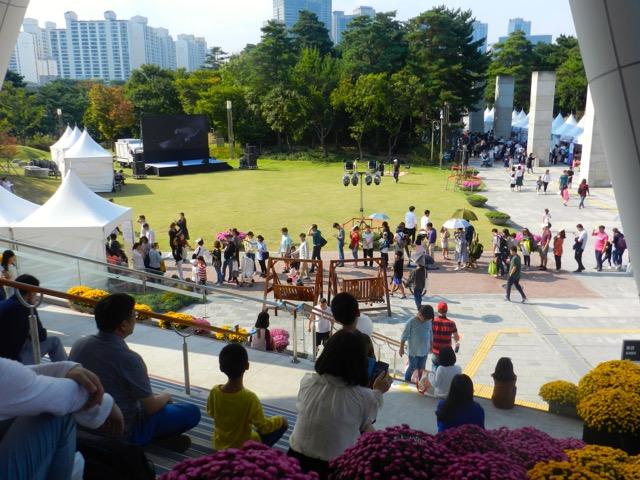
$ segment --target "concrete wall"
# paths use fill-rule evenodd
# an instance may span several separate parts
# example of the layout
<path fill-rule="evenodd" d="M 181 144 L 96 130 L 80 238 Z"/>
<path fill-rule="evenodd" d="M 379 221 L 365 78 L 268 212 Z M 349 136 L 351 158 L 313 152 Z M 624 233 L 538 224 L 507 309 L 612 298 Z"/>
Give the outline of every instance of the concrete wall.
<path fill-rule="evenodd" d="M 582 154 L 580 168 L 580 180 L 587 179 L 588 184 L 593 187 L 609 187 L 611 183 L 604 150 L 601 138 L 597 119 L 591 93 L 590 87 L 587 93 L 587 99 L 583 125 L 584 123 L 584 132 L 581 137 L 582 147 Z"/>
<path fill-rule="evenodd" d="M 14 48 L 16 41 L 29 1 L 30 0 L 2 0 L 0 3 L 0 88 L 1 88 L 10 58 Z"/>
<path fill-rule="evenodd" d="M 638 39 L 638 26 L 640 22 L 640 3 L 636 0 L 569 0 L 587 76 L 590 87 L 608 167 L 614 187 L 614 191 L 630 253 L 632 259 L 640 259 L 640 218 L 638 214 L 640 174 L 640 88 L 640 43 Z M 640 290 L 640 269 L 637 264 L 633 270 L 636 283 Z"/>
<path fill-rule="evenodd" d="M 536 158 L 536 166 L 543 166 L 548 164 L 549 153 L 551 141 L 551 126 L 553 119 L 553 108 L 555 91 L 556 73 L 548 71 L 532 72 L 529 120 L 527 153 L 533 153 Z"/>
<path fill-rule="evenodd" d="M 494 134 L 495 138 L 501 138 L 508 139 L 511 135 L 511 128 L 514 93 L 515 82 L 514 77 L 510 76 L 496 76 L 495 101 Z"/>

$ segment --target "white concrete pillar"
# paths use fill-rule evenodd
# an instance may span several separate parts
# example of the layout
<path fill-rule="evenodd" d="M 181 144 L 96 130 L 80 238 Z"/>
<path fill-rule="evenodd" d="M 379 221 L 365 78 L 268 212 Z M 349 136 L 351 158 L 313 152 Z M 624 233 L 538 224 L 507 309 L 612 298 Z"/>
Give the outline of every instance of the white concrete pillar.
<path fill-rule="evenodd" d="M 610 187 L 611 183 L 604 150 L 602 142 L 590 88 L 588 88 L 587 95 L 586 106 L 583 123 L 584 127 L 584 132 L 581 137 L 582 149 L 579 180 L 586 179 L 589 185 L 593 187 Z"/>
<path fill-rule="evenodd" d="M 636 264 L 633 270 L 637 286 L 640 291 L 640 216 L 637 211 L 640 200 L 640 102 L 640 46 L 638 31 L 640 23 L 640 2 L 636 0 L 569 0 L 587 76 L 590 87 L 604 150 L 631 258 Z"/>
<path fill-rule="evenodd" d="M 469 124 L 468 128 L 471 133 L 484 133 L 484 107 L 483 109 L 484 102 L 480 102 L 473 107 L 479 110 L 469 112 Z"/>
<path fill-rule="evenodd" d="M 511 127 L 515 82 L 514 77 L 510 76 L 496 76 L 495 101 L 495 109 L 493 129 L 495 138 L 500 138 L 509 139 L 511 135 Z"/>
<path fill-rule="evenodd" d="M 5 74 L 23 20 L 29 0 L 0 0 L 0 89 L 3 83 Z"/>
<path fill-rule="evenodd" d="M 533 153 L 536 158 L 536 166 L 544 166 L 548 164 L 549 154 L 551 143 L 551 127 L 553 119 L 553 110 L 555 91 L 556 73 L 549 71 L 534 71 L 532 75 L 529 120 L 528 134 L 527 153 Z"/>

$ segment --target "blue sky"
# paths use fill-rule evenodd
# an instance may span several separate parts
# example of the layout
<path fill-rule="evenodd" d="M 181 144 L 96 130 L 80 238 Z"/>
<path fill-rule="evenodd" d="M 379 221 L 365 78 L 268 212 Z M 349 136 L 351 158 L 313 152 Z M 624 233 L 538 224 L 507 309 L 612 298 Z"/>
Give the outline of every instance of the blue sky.
<path fill-rule="evenodd" d="M 39 19 L 42 25 L 45 21 L 53 21 L 64 27 L 64 11 L 74 10 L 81 20 L 103 18 L 104 10 L 113 10 L 122 20 L 139 14 L 148 17 L 150 26 L 168 28 L 173 36 L 182 33 L 190 33 L 205 37 L 209 45 L 217 45 L 230 52 L 240 51 L 246 43 L 256 43 L 260 36 L 260 29 L 264 22 L 272 16 L 272 0 L 91 0 L 31 0 L 27 12 L 27 17 Z M 452 8 L 471 9 L 478 20 L 489 23 L 489 43 L 495 42 L 499 36 L 506 34 L 508 18 L 521 17 L 532 21 L 532 34 L 551 34 L 555 37 L 560 34 L 576 34 L 567 0 L 401 0 L 333 0 L 331 9 L 349 12 L 358 5 L 369 5 L 380 11 L 397 10 L 399 19 L 406 20 L 434 6 L 444 4 Z"/>

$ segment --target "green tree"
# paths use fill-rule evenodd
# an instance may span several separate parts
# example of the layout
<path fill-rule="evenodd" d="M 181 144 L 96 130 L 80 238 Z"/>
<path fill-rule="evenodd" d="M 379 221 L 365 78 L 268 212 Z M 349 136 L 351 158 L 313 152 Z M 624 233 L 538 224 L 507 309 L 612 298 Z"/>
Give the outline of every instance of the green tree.
<path fill-rule="evenodd" d="M 410 73 L 406 68 L 391 75 L 389 79 L 385 82 L 385 96 L 387 100 L 381 120 L 381 125 L 387 134 L 387 154 L 390 160 L 396 147 L 404 125 L 415 115 L 414 104 L 414 100 L 418 95 L 421 89 L 420 80 L 418 77 Z"/>
<path fill-rule="evenodd" d="M 26 139 L 39 132 L 41 123 L 45 113 L 44 107 L 38 103 L 36 96 L 24 88 L 18 88 L 14 87 L 12 82 L 7 82 L 0 93 L 0 124 L 4 124 L 8 126 L 8 134 L 17 138 L 20 143 L 24 144 Z"/>
<path fill-rule="evenodd" d="M 301 112 L 304 119 L 303 128 L 311 129 L 317 138 L 323 151 L 324 156 L 327 156 L 326 140 L 332 129 L 335 116 L 335 111 L 331 102 L 331 93 L 336 88 L 338 80 L 338 72 L 337 61 L 329 54 L 322 56 L 318 49 L 304 49 L 298 62 L 295 66 L 292 74 L 294 87 L 301 97 Z"/>
<path fill-rule="evenodd" d="M 556 94 L 556 103 L 558 111 L 567 112 L 575 112 L 582 114 L 585 108 L 588 82 L 586 76 L 580 51 L 577 46 L 569 50 L 568 54 L 564 62 L 559 66 L 557 71 Z"/>
<path fill-rule="evenodd" d="M 281 86 L 276 86 L 269 91 L 265 96 L 261 104 L 261 113 L 266 123 L 277 135 L 278 147 L 281 147 L 283 136 L 288 149 L 286 150 L 291 151 L 291 138 L 296 141 L 301 138 L 303 130 L 300 126 L 301 125 L 302 113 L 301 107 L 302 99 L 299 93 Z"/>
<path fill-rule="evenodd" d="M 305 49 L 317 49 L 321 56 L 333 53 L 333 44 L 330 38 L 328 30 L 322 22 L 320 22 L 316 14 L 306 10 L 299 11 L 299 16 L 297 21 L 293 26 L 290 31 L 294 46 L 300 53 Z"/>
<path fill-rule="evenodd" d="M 135 123 L 134 108 L 132 102 L 126 99 L 123 87 L 117 86 L 106 86 L 99 83 L 95 83 L 88 92 L 89 103 L 84 118 L 84 122 L 87 128 L 97 131 L 101 135 L 102 139 L 111 143 L 122 133 L 126 133 L 133 128 Z"/>
<path fill-rule="evenodd" d="M 409 48 L 408 66 L 409 72 L 417 77 L 422 85 L 413 103 L 418 111 L 423 122 L 428 118 L 434 119 L 443 104 L 448 103 L 453 120 L 482 99 L 482 84 L 485 79 L 489 57 L 478 50 L 483 40 L 473 41 L 473 19 L 471 11 L 454 10 L 441 6 L 425 12 L 409 21 L 407 37 Z"/>
<path fill-rule="evenodd" d="M 83 121 L 84 114 L 88 106 L 88 92 L 92 84 L 91 82 L 79 81 L 67 79 L 57 79 L 42 86 L 38 89 L 36 94 L 38 101 L 45 109 L 45 115 L 43 119 L 42 127 L 43 131 L 50 135 L 60 134 L 59 129 L 61 125 L 80 125 Z M 57 110 L 59 107 L 62 112 L 62 117 L 58 120 Z"/>
<path fill-rule="evenodd" d="M 22 88 L 26 87 L 26 83 L 23 76 L 18 73 L 11 70 L 7 70 L 4 78 L 4 82 L 6 83 L 10 82 L 14 87 L 18 88 Z"/>
<path fill-rule="evenodd" d="M 535 57 L 532 44 L 526 37 L 523 31 L 518 30 L 511 33 L 505 42 L 494 45 L 492 60 L 487 73 L 487 80 L 485 94 L 486 101 L 490 104 L 494 103 L 495 91 L 495 76 L 500 75 L 513 76 L 515 81 L 514 104 L 515 109 L 528 109 L 530 97 L 531 73 L 535 64 Z"/>
<path fill-rule="evenodd" d="M 137 123 L 143 114 L 176 114 L 183 113 L 182 105 L 174 81 L 177 74 L 170 70 L 164 69 L 155 65 L 142 65 L 140 68 L 132 71 L 130 77 L 123 88 L 127 99 L 133 104 Z"/>
<path fill-rule="evenodd" d="M 393 73 L 403 68 L 407 54 L 407 43 L 405 39 L 405 32 L 402 23 L 396 20 L 396 12 L 377 13 L 373 18 L 366 16 L 358 16 L 349 23 L 349 27 L 343 34 L 339 49 L 343 59 L 344 73 L 356 77 L 370 73 Z"/>
<path fill-rule="evenodd" d="M 221 83 L 220 72 L 208 69 L 204 69 L 188 73 L 184 72 L 176 75 L 175 86 L 183 109 L 185 113 L 190 114 L 196 113 L 195 111 L 197 103 L 209 89 L 218 85 Z"/>
<path fill-rule="evenodd" d="M 348 77 L 343 77 L 336 89 L 332 94 L 332 101 L 337 108 L 342 108 L 351 116 L 351 123 L 348 128 L 350 137 L 357 143 L 360 161 L 363 159 L 363 136 L 374 127 L 380 124 L 380 120 L 385 113 L 387 100 L 386 93 L 387 75 L 383 73 L 361 75 L 353 85 Z"/>
<path fill-rule="evenodd" d="M 203 69 L 215 70 L 219 70 L 224 64 L 228 57 L 227 52 L 223 51 L 221 47 L 217 46 L 212 46 L 209 50 L 205 58 Z"/>
<path fill-rule="evenodd" d="M 296 60 L 292 40 L 282 23 L 271 20 L 262 28 L 261 42 L 253 48 L 247 51 L 247 55 L 252 56 L 249 60 L 250 67 L 248 79 L 253 90 L 262 94 L 278 86 L 284 87 L 288 85 L 290 71 Z"/>

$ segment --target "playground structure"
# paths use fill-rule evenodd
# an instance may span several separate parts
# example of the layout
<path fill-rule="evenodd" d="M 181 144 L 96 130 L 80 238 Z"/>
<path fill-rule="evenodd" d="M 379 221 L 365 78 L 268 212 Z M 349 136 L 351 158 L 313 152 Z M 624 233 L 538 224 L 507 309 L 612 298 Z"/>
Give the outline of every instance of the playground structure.
<path fill-rule="evenodd" d="M 299 259 L 273 257 L 269 257 L 267 265 L 267 271 L 265 279 L 264 298 L 265 306 L 269 293 L 273 292 L 274 301 L 311 302 L 313 306 L 318 303 L 323 293 L 323 264 L 321 260 Z M 285 268 L 293 264 L 303 264 L 307 264 L 315 270 L 313 284 L 298 285 L 294 283 L 282 283 L 276 268 L 279 264 Z M 274 307 L 275 315 L 278 313 L 278 307 Z"/>
<path fill-rule="evenodd" d="M 327 302 L 331 303 L 331 297 L 343 292 L 347 292 L 351 294 L 358 300 L 359 304 L 369 305 L 360 308 L 361 312 L 386 310 L 389 317 L 391 316 L 391 308 L 386 270 L 382 265 L 382 258 L 377 257 L 367 259 L 375 264 L 378 268 L 374 277 L 348 279 L 339 277 L 337 270 L 338 264 L 363 262 L 363 259 L 330 260 Z"/>

